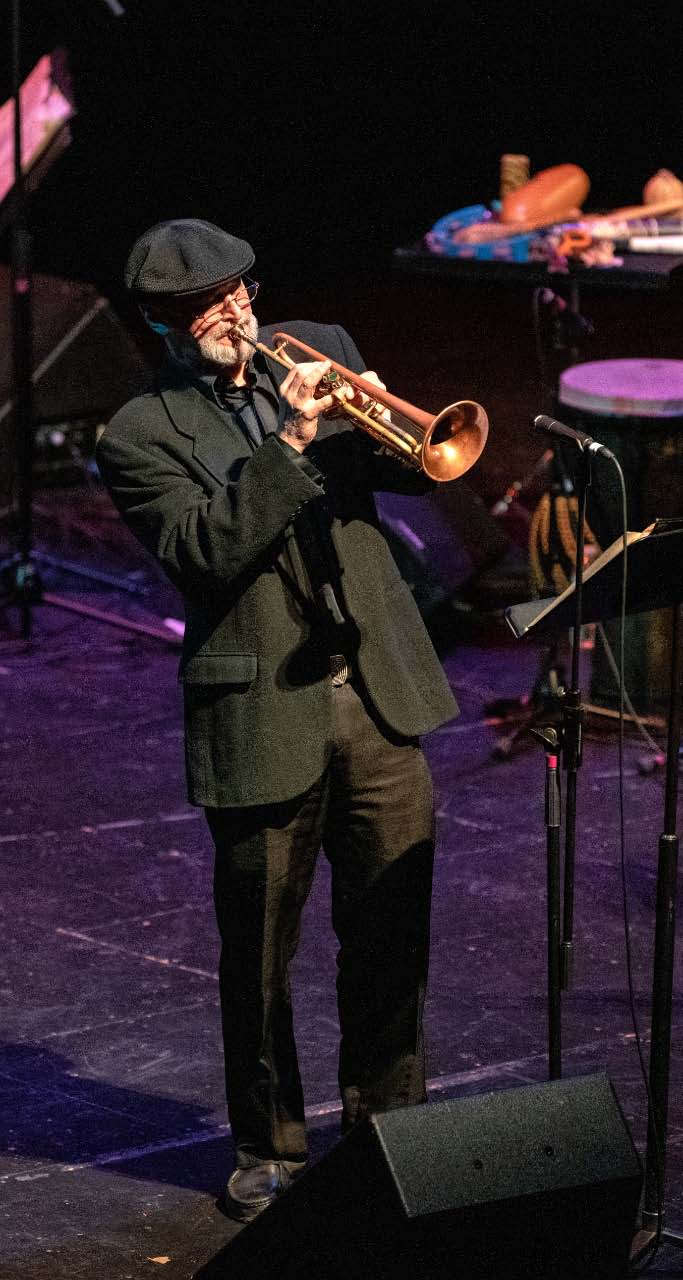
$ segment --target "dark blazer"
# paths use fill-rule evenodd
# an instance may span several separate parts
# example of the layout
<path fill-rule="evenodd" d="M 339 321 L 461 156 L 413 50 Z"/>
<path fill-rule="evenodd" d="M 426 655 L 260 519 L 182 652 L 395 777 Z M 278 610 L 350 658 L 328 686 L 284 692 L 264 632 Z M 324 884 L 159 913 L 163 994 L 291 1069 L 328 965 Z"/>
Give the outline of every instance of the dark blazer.
<path fill-rule="evenodd" d="M 302 793 L 321 775 L 330 757 L 331 686 L 328 654 L 344 647 L 359 672 L 378 716 L 394 734 L 413 738 L 457 715 L 457 707 L 408 586 L 402 581 L 379 524 L 372 490 L 424 492 L 432 483 L 378 450 L 368 434 L 351 426 L 348 417 L 323 420 L 304 464 L 272 434 L 254 451 L 238 426 L 175 367 L 162 374 L 157 391 L 133 399 L 117 413 L 100 438 L 96 458 L 104 482 L 127 525 L 160 564 L 185 598 L 186 626 L 179 676 L 184 688 L 188 790 L 191 804 L 222 807 L 278 802 Z M 293 322 L 261 329 L 261 340 L 270 346 L 275 328 L 283 328 L 356 372 L 365 367 L 348 334 L 339 327 Z M 329 580 L 348 624 L 339 630 L 319 603 L 320 576 Z M 276 390 L 287 370 L 261 355 Z M 313 541 L 325 554 L 309 558 L 311 519 L 317 531 Z"/>

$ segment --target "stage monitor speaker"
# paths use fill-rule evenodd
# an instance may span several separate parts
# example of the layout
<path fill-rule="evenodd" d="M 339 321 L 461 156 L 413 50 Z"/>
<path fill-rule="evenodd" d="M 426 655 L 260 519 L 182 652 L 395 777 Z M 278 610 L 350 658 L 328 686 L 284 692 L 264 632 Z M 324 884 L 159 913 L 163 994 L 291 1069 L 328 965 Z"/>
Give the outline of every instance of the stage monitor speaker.
<path fill-rule="evenodd" d="M 511 541 L 499 521 L 490 514 L 482 499 L 463 478 L 455 484 L 437 484 L 433 490 L 419 496 L 388 493 L 378 494 L 377 503 L 380 517 L 397 530 L 403 529 L 429 562 L 435 575 L 449 593 L 454 591 L 497 562 L 511 549 Z"/>
<path fill-rule="evenodd" d="M 222 1269 L 210 1272 L 234 1280 L 277 1275 L 279 1280 L 313 1276 L 322 1280 L 555 1280 L 616 1280 L 626 1276 L 642 1181 L 641 1166 L 608 1076 L 598 1074 L 385 1112 L 366 1119 L 221 1252 Z"/>
<path fill-rule="evenodd" d="M 148 377 L 147 361 L 106 298 L 101 297 L 92 285 L 35 273 L 32 279 L 34 420 L 37 427 L 44 423 L 64 423 L 91 418 L 104 422 L 128 399 L 141 389 Z M 17 453 L 13 407 L 14 392 L 10 268 L 0 265 L 0 407 L 0 497 L 6 499 L 12 486 Z"/>

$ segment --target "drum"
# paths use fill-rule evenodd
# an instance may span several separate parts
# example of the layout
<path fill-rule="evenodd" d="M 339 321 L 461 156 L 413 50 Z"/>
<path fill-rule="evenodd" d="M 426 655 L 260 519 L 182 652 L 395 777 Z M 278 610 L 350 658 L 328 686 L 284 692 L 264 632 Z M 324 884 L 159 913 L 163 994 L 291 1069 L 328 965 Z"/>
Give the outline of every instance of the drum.
<path fill-rule="evenodd" d="M 683 516 L 683 360 L 659 359 L 617 359 L 573 365 L 562 373 L 559 380 L 557 417 L 605 444 L 616 455 L 624 473 L 627 497 L 629 530 L 641 530 L 658 517 Z M 625 646 L 625 684 L 637 711 L 661 711 L 668 697 L 670 617 L 666 611 L 631 615 L 626 621 Z M 606 549 L 622 532 L 621 494 L 616 469 L 605 459 L 594 455 L 591 471 L 592 478 L 587 497 L 587 520 L 601 547 Z M 618 704 L 618 688 L 603 646 L 597 638 L 592 662 L 591 699 L 598 704 L 614 707 Z M 612 620 L 604 625 L 613 654 L 618 658 L 618 620 Z M 563 457 L 571 475 L 575 468 L 578 452 L 563 445 Z"/>

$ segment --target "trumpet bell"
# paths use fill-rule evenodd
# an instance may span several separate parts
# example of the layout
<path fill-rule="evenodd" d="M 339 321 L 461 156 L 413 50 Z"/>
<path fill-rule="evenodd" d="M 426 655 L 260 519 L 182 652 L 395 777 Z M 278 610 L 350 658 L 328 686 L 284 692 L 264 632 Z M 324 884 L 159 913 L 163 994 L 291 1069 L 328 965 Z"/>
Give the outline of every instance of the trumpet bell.
<path fill-rule="evenodd" d="M 459 478 L 477 461 L 485 446 L 488 434 L 488 415 L 479 403 L 464 399 L 446 407 L 434 418 L 425 434 L 420 455 L 421 468 L 433 480 L 443 482 Z"/>
<path fill-rule="evenodd" d="M 474 401 L 465 400 L 454 403 L 434 416 L 387 391 L 332 360 L 332 369 L 352 387 L 362 392 L 370 401 L 371 409 L 368 413 L 342 400 L 336 412 L 349 416 L 388 451 L 408 465 L 423 470 L 434 481 L 447 481 L 459 478 L 477 461 L 484 448 L 488 433 L 488 417 L 482 406 Z M 296 362 L 284 348 L 291 346 L 315 361 L 324 361 L 326 357 L 297 338 L 282 332 L 274 334 L 275 350 L 253 340 L 237 325 L 233 330 L 272 360 L 290 370 Z M 382 413 L 375 413 L 378 405 L 404 419 L 408 426 L 407 430 Z"/>

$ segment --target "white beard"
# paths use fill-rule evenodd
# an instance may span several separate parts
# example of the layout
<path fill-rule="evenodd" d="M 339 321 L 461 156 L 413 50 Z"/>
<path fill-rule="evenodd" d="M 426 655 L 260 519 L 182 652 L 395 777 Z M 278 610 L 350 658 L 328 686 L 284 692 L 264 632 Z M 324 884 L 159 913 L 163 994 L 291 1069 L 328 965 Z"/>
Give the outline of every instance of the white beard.
<path fill-rule="evenodd" d="M 196 372 L 207 373 L 219 368 L 232 367 L 248 363 L 253 353 L 251 342 L 241 339 L 227 341 L 226 338 L 230 331 L 229 325 L 225 324 L 209 335 L 197 340 L 184 331 L 174 330 L 165 338 L 173 356 Z M 247 319 L 240 321 L 240 325 L 253 343 L 258 339 L 258 321 L 252 313 Z"/>

